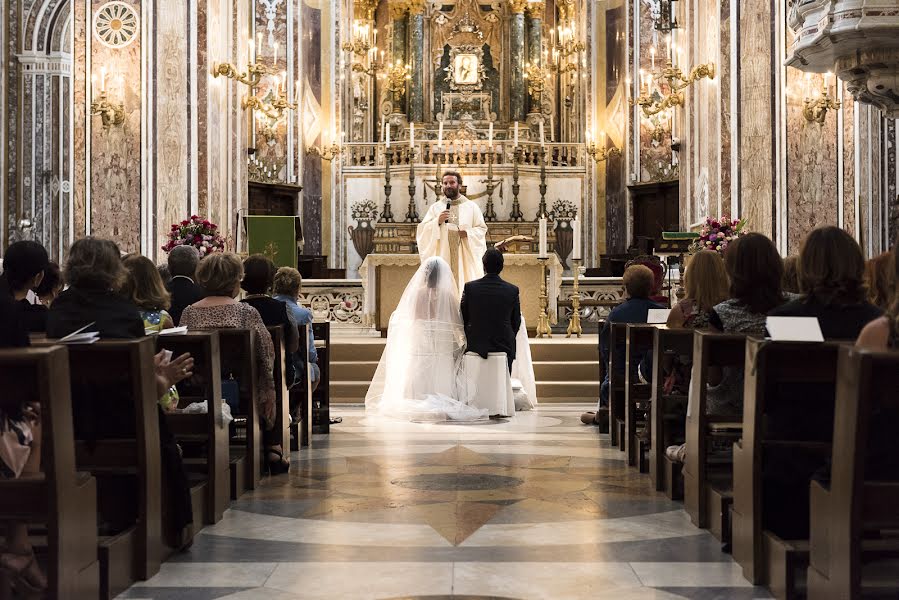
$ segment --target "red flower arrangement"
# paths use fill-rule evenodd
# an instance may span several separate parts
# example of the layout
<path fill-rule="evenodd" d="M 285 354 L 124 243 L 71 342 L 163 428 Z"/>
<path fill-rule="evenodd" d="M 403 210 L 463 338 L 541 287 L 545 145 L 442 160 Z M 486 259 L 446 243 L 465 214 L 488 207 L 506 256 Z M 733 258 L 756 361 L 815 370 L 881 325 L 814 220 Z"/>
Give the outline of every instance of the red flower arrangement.
<path fill-rule="evenodd" d="M 168 235 L 168 241 L 161 249 L 167 253 L 177 246 L 186 245 L 196 247 L 201 258 L 211 253 L 225 251 L 225 240 L 217 231 L 217 225 L 197 215 L 193 215 L 188 219 L 183 220 L 179 223 L 173 224 Z"/>
<path fill-rule="evenodd" d="M 746 233 L 745 226 L 745 219 L 735 220 L 726 215 L 720 218 L 707 217 L 699 232 L 699 237 L 694 240 L 691 250 L 695 252 L 703 249 L 714 250 L 722 254 L 730 243 L 738 237 Z"/>

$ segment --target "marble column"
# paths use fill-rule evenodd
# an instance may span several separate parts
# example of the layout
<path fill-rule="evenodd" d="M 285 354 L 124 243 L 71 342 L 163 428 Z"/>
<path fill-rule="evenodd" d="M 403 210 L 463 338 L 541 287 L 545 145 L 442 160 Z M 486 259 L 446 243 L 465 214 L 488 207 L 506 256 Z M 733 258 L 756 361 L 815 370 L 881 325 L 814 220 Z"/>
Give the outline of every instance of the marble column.
<path fill-rule="evenodd" d="M 526 9 L 527 15 L 527 62 L 533 65 L 538 65 L 542 64 L 542 23 L 545 6 L 543 2 L 529 2 Z M 528 96 L 528 102 L 529 112 L 540 112 L 540 106 L 532 106 L 532 100 Z"/>
<path fill-rule="evenodd" d="M 412 7 L 409 18 L 409 34 L 412 77 L 409 93 L 408 110 L 408 118 L 410 122 L 422 122 L 424 118 L 424 92 L 423 88 L 424 70 L 424 8 L 423 3 Z"/>
<path fill-rule="evenodd" d="M 526 88 L 524 75 L 525 51 L 525 19 L 524 12 L 527 0 L 510 0 L 512 12 L 510 22 L 511 81 L 510 108 L 512 121 L 524 121 L 526 114 Z"/>
<path fill-rule="evenodd" d="M 399 64 L 404 66 L 408 61 L 406 50 L 406 44 L 408 32 L 408 4 L 404 3 L 391 3 L 390 7 L 393 26 L 392 45 L 392 55 L 390 59 L 393 65 Z M 400 100 L 399 105 L 393 107 L 393 113 L 399 113 L 404 112 L 405 101 Z"/>

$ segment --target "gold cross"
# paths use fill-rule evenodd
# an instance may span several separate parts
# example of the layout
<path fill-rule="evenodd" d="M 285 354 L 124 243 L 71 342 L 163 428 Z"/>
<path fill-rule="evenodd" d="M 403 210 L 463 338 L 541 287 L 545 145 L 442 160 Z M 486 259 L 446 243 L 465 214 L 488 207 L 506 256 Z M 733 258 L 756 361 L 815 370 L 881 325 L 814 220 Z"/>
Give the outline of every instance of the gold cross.
<path fill-rule="evenodd" d="M 278 244 L 270 241 L 266 246 L 263 254 L 270 260 L 274 263 L 276 257 L 278 253 Z"/>

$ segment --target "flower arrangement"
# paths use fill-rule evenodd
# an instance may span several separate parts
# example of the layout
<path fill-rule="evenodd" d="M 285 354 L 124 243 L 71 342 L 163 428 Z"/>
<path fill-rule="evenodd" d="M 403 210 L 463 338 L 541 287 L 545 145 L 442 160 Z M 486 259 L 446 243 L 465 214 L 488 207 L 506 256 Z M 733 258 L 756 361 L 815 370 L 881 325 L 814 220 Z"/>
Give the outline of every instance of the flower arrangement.
<path fill-rule="evenodd" d="M 194 215 L 187 219 L 183 220 L 179 223 L 173 224 L 168 235 L 168 241 L 161 249 L 167 253 L 177 246 L 183 245 L 194 246 L 198 251 L 201 259 L 210 253 L 225 251 L 225 240 L 217 231 L 217 225 L 199 216 Z"/>
<path fill-rule="evenodd" d="M 377 219 L 378 211 L 377 206 L 371 200 L 365 199 L 365 200 L 356 202 L 351 205 L 351 215 L 354 220 L 361 221 L 373 221 Z"/>
<path fill-rule="evenodd" d="M 747 232 L 745 219 L 734 220 L 727 215 L 719 218 L 707 217 L 699 232 L 699 237 L 695 239 L 691 247 L 691 252 L 707 249 L 723 253 L 729 244 L 734 240 Z"/>
<path fill-rule="evenodd" d="M 565 221 L 573 221 L 577 216 L 577 208 L 571 200 L 558 199 L 553 204 L 550 214 L 552 220 Z"/>

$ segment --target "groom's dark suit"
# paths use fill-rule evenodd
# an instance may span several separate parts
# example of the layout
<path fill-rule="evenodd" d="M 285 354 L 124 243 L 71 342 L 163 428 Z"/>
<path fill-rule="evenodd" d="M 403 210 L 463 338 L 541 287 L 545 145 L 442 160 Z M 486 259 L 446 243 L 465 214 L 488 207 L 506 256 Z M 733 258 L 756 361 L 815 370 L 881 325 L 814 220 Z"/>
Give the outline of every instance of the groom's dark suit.
<path fill-rule="evenodd" d="M 467 341 L 467 350 L 474 352 L 486 359 L 489 352 L 503 352 L 507 354 L 510 371 L 516 350 L 515 337 L 521 323 L 519 288 L 502 280 L 498 274 L 487 274 L 482 278 L 465 284 L 461 302 L 461 309 Z"/>

